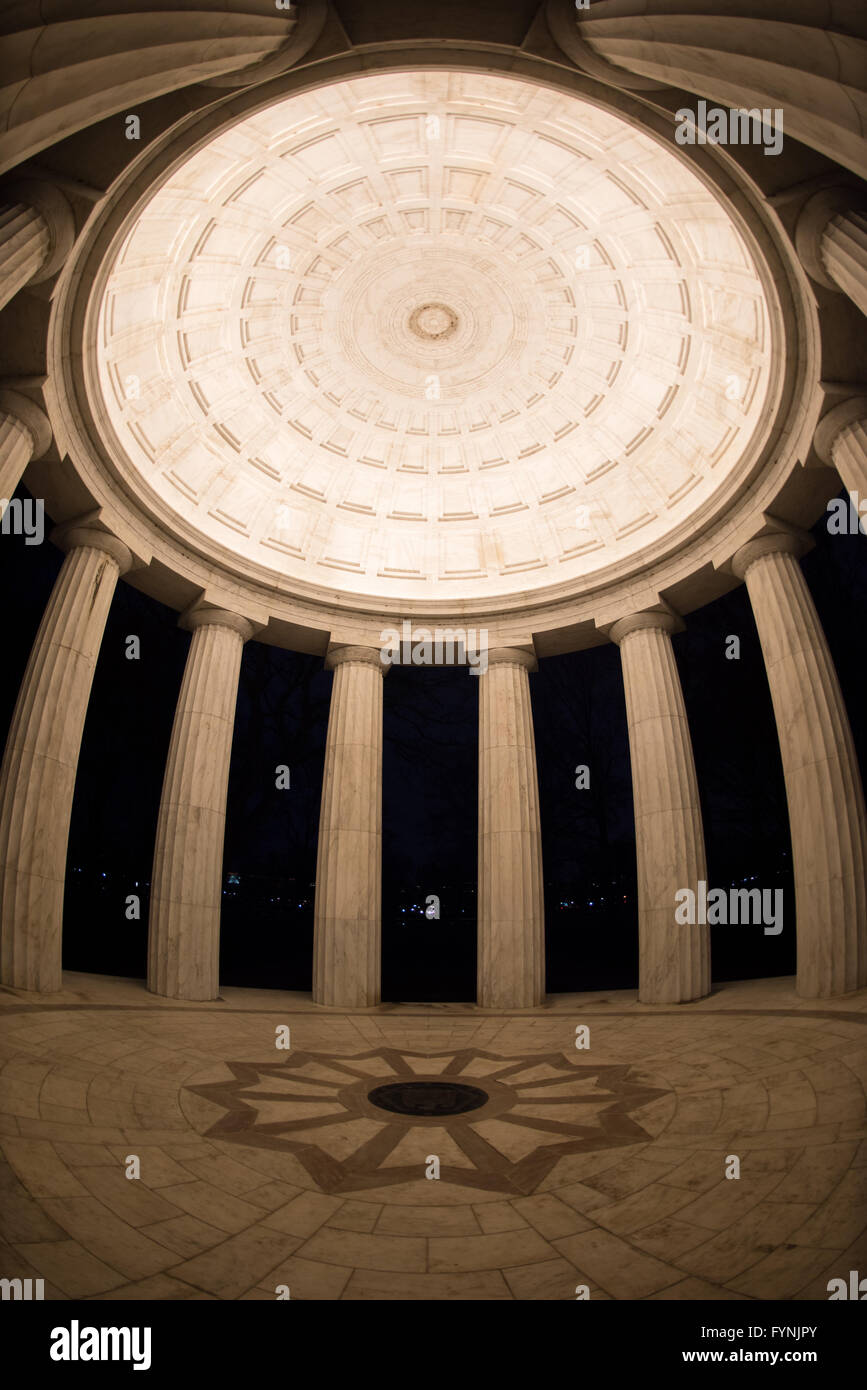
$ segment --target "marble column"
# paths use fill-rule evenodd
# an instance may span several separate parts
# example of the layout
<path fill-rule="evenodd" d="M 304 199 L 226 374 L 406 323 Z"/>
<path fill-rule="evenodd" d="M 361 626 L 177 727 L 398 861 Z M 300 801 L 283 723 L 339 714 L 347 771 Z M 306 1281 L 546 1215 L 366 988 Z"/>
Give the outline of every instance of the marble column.
<path fill-rule="evenodd" d="M 824 229 L 821 240 L 821 251 L 822 259 L 830 277 L 840 289 L 850 297 L 863 313 L 867 314 L 867 215 L 850 209 L 832 217 Z"/>
<path fill-rule="evenodd" d="M 538 782 L 528 673 L 537 669 L 536 659 L 530 652 L 517 648 L 490 649 L 485 673 L 479 675 L 479 731 L 478 1002 L 481 1007 L 505 1009 L 538 1007 L 543 1001 L 545 987 L 543 878 Z"/>
<path fill-rule="evenodd" d="M 836 186 L 818 191 L 804 205 L 799 214 L 795 229 L 795 244 L 802 263 L 812 279 L 828 288 L 846 293 L 863 313 L 867 313 L 867 207 L 860 201 L 856 190 Z"/>
<path fill-rule="evenodd" d="M 728 108 L 779 108 L 785 111 L 785 134 L 854 171 L 861 178 L 867 177 L 867 150 L 862 119 L 864 50 L 861 5 L 806 1 L 794 7 L 777 0 L 615 0 L 594 0 L 585 7 L 576 8 L 576 0 L 546 0 L 546 14 L 553 37 L 570 58 L 594 77 L 628 89 L 639 86 L 631 73 L 684 94 L 677 104 L 695 110 L 699 97 Z M 596 62 L 585 62 L 582 48 L 591 49 Z M 560 35 L 570 27 L 580 43 Z"/>
<path fill-rule="evenodd" d="M 334 671 L 328 727 L 319 830 L 315 901 L 313 996 L 315 1003 L 348 1008 L 373 1006 L 381 1001 L 381 916 L 383 679 L 386 671 L 377 648 L 341 644 L 327 653 L 326 668 Z"/>
<path fill-rule="evenodd" d="M 615 622 L 609 635 L 620 648 L 626 699 L 636 834 L 639 935 L 639 1001 L 644 1003 L 663 1004 L 687 1002 L 705 996 L 710 990 L 709 928 L 705 925 L 678 924 L 675 919 L 676 893 L 684 888 L 696 892 L 698 881 L 708 881 L 701 810 L 689 728 L 670 635 L 682 626 L 675 614 L 646 610 Z"/>
<path fill-rule="evenodd" d="M 848 718 L 830 652 L 798 558 L 809 546 L 808 536 L 779 532 L 750 541 L 736 552 L 731 567 L 746 583 L 762 646 L 777 726 L 787 794 L 792 845 L 797 933 L 797 992 L 805 998 L 824 998 L 843 994 L 867 984 L 867 818 L 861 781 Z M 791 908 L 783 919 L 791 924 Z"/>
<path fill-rule="evenodd" d="M 189 1000 L 214 1000 L 219 993 L 219 943 L 226 799 L 242 649 L 255 629 L 248 619 L 218 608 L 194 610 L 181 618 L 181 625 L 193 632 L 178 700 L 163 783 L 151 880 L 148 955 L 148 989 L 161 996 Z"/>
<path fill-rule="evenodd" d="M 22 394 L 12 389 L 0 387 L 0 509 L 13 495 L 27 466 L 32 459 L 41 457 L 51 445 L 52 433 L 48 418 L 39 406 Z"/>
<path fill-rule="evenodd" d="M 27 283 L 40 282 L 49 278 L 60 270 L 74 242 L 75 230 L 73 213 L 64 195 L 51 185 L 40 180 L 19 180 L 4 188 L 0 211 L 0 309 Z"/>
<path fill-rule="evenodd" d="M 59 540 L 67 552 L 40 625 L 22 683 L 7 742 L 0 777 L 0 977 L 9 987 L 46 992 L 61 989 L 61 941 L 67 844 L 78 757 L 96 661 L 117 579 L 133 564 L 131 554 L 116 537 L 85 525 L 66 529 Z"/>
<path fill-rule="evenodd" d="M 329 15 L 327 0 L 303 0 L 289 5 L 288 0 L 162 0 L 151 6 L 143 0 L 7 0 L 2 6 L 4 61 L 0 74 L 0 170 L 11 168 L 89 127 L 89 134 L 75 146 L 78 159 L 98 158 L 104 132 L 94 128 L 116 114 L 122 139 L 123 115 L 145 111 L 148 122 L 156 109 L 150 104 L 166 93 L 194 87 L 238 70 L 238 84 L 264 82 L 294 65 L 315 43 Z M 107 183 L 125 161 L 104 155 Z M 142 132 L 144 142 L 164 127 L 164 118 Z"/>
<path fill-rule="evenodd" d="M 857 511 L 859 502 L 867 502 L 867 397 L 851 397 L 840 403 L 822 418 L 816 431 L 814 442 L 816 451 L 824 463 L 836 468 L 845 487 L 855 501 Z"/>

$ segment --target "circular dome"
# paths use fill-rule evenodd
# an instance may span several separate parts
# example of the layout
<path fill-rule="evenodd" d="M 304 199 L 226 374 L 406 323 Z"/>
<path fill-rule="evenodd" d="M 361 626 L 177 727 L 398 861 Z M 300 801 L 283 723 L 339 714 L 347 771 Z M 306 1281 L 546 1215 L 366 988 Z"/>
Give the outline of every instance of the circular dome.
<path fill-rule="evenodd" d="M 715 195 L 671 148 L 589 101 L 509 77 L 438 71 L 379 74 L 343 81 L 282 100 L 215 137 L 180 165 L 138 213 L 111 263 L 98 308 L 98 350 L 89 385 L 113 461 L 128 489 L 162 521 L 214 559 L 347 594 L 396 600 L 489 598 L 587 582 L 612 566 L 638 569 L 649 548 L 722 510 L 756 457 L 771 381 L 771 323 L 758 271 L 745 240 Z"/>

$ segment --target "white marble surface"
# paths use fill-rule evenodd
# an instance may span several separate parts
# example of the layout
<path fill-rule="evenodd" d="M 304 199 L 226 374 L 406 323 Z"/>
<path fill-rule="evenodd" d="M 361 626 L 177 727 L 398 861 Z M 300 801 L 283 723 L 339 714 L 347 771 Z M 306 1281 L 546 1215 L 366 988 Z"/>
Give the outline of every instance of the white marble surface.
<path fill-rule="evenodd" d="M 846 707 L 822 626 L 798 559 L 801 549 L 799 536 L 768 536 L 744 547 L 735 557 L 735 570 L 745 578 L 762 646 L 775 715 L 787 793 L 796 901 L 788 906 L 788 921 L 797 920 L 797 992 L 807 998 L 826 998 L 862 988 L 867 981 L 867 816 L 859 768 Z"/>
<path fill-rule="evenodd" d="M 708 879 L 700 801 L 688 722 L 670 635 L 678 624 L 665 613 L 642 613 L 615 623 L 610 635 L 620 646 L 624 680 L 633 788 L 636 841 L 639 932 L 639 999 L 646 1004 L 682 1003 L 700 998 L 709 992 L 711 976 L 708 926 L 679 924 L 675 921 L 676 893 Z"/>
<path fill-rule="evenodd" d="M 251 625 L 239 616 L 216 609 L 193 614 L 185 623 L 194 629 L 175 715 L 162 792 L 151 882 L 148 957 L 148 987 L 158 995 L 193 1000 L 213 1000 L 219 994 L 219 944 L 225 812 L 237 690 L 243 644 L 253 631 Z"/>
<path fill-rule="evenodd" d="M 68 836 L 79 751 L 99 647 L 119 574 L 129 567 L 131 556 L 117 540 L 83 527 L 67 536 L 68 552 L 49 599 L 24 676 L 5 749 L 0 778 L 0 974 L 3 984 L 50 993 L 61 986 L 61 939 Z"/>
<path fill-rule="evenodd" d="M 319 831 L 314 926 L 313 998 L 319 1004 L 341 1007 L 368 1007 L 380 1001 L 381 914 L 383 681 L 386 670 L 376 649 L 344 646 L 331 651 L 326 663 L 334 672 L 326 746 Z"/>
<path fill-rule="evenodd" d="M 540 813 L 534 734 L 528 674 L 537 667 L 534 657 L 522 651 L 502 649 L 489 653 L 487 670 L 479 676 L 479 765 L 478 952 L 477 1001 L 484 1008 L 534 1008 L 543 1003 L 545 987 L 544 910 Z"/>
<path fill-rule="evenodd" d="M 771 373 L 768 307 L 752 258 L 730 215 L 682 160 L 614 113 L 549 89 L 490 74 L 411 72 L 368 76 L 299 95 L 249 117 L 189 158 L 147 204 L 116 257 L 102 300 L 93 391 L 102 397 L 114 454 L 128 487 L 193 526 L 205 548 L 222 548 L 277 575 L 385 599 L 494 597 L 580 580 L 641 552 L 703 509 L 736 468 L 764 412 Z M 424 314 L 441 315 L 445 330 L 426 330 Z"/>

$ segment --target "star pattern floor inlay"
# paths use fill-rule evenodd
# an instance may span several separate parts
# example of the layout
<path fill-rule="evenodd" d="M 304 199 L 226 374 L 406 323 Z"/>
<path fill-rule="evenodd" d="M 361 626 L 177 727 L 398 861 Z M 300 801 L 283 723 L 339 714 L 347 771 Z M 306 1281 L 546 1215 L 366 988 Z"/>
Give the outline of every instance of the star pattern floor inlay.
<path fill-rule="evenodd" d="M 224 1114 L 205 1130 L 206 1136 L 245 1145 L 294 1152 L 324 1191 L 341 1192 L 406 1182 L 422 1176 L 428 1153 L 437 1149 L 431 1129 L 446 1127 L 449 1154 L 442 1156 L 441 1175 L 453 1183 L 528 1196 L 563 1155 L 649 1142 L 654 1136 L 635 1116 L 660 1116 L 660 1108 L 651 1104 L 671 1095 L 669 1088 L 645 1083 L 631 1067 L 575 1063 L 556 1052 L 507 1057 L 472 1048 L 429 1055 L 389 1047 L 354 1055 L 294 1053 L 279 1063 L 225 1062 L 230 1078 L 184 1088 L 222 1108 Z M 370 1102 L 369 1092 L 388 1078 L 416 1081 L 483 1077 L 489 1098 L 471 1117 L 411 1116 L 384 1112 Z"/>
<path fill-rule="evenodd" d="M 598 1300 L 828 1300 L 828 1281 L 867 1267 L 867 990 L 829 1002 L 800 1000 L 790 979 L 720 985 L 703 1001 L 671 1008 L 641 1006 L 630 991 L 553 997 L 540 1010 L 501 1015 L 466 1005 L 390 1005 L 348 1012 L 316 1007 L 306 995 L 226 988 L 223 999 L 198 1005 L 156 998 L 139 982 L 70 974 L 52 1000 L 0 989 L 0 1278 L 43 1278 L 46 1300 L 274 1300 L 278 1286 L 290 1286 L 292 1300 L 574 1300 L 578 1284 Z M 370 1100 L 377 1087 L 468 1086 L 484 1093 L 484 1102 L 460 1115 L 389 1113 Z M 575 1049 L 577 1024 L 589 1028 L 589 1051 Z M 740 1158 L 740 1180 L 725 1176 L 731 1154 Z M 138 1181 L 126 1177 L 131 1154 L 141 1163 Z M 430 1154 L 441 1160 L 439 1178 L 426 1167 Z M 290 1027 L 291 1052 L 274 1046 Z"/>

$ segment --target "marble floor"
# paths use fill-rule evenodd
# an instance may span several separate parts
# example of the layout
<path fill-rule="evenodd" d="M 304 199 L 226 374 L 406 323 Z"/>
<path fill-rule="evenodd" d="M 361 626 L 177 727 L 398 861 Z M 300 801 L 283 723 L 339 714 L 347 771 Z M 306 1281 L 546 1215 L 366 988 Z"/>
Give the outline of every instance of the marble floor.
<path fill-rule="evenodd" d="M 800 1001 L 791 979 L 720 985 L 709 999 L 677 1008 L 640 1006 L 633 992 L 554 996 L 542 1010 L 496 1015 L 468 1005 L 388 1005 L 349 1013 L 315 1007 L 305 995 L 229 988 L 218 1002 L 194 1005 L 158 999 L 137 982 L 67 973 L 62 993 L 48 997 L 0 989 L 0 1277 L 41 1277 L 50 1299 L 274 1299 L 283 1285 L 294 1299 L 573 1299 L 582 1284 L 594 1299 L 826 1300 L 828 1279 L 867 1269 L 867 991 L 830 1001 Z M 483 1091 L 472 1110 L 446 1116 L 393 1113 L 370 1100 L 374 1088 L 438 1080 Z M 740 1179 L 724 1176 L 729 1155 L 740 1159 Z M 589 1048 L 576 1049 L 576 1028 L 589 1026 Z M 140 1178 L 125 1176 L 130 1157 L 140 1159 Z M 440 1178 L 425 1177 L 436 1155 Z"/>

